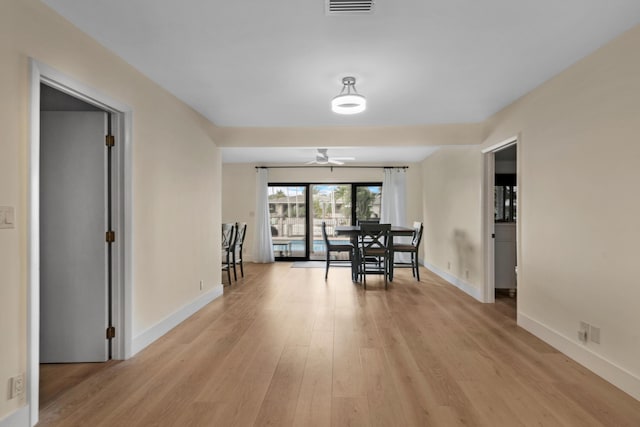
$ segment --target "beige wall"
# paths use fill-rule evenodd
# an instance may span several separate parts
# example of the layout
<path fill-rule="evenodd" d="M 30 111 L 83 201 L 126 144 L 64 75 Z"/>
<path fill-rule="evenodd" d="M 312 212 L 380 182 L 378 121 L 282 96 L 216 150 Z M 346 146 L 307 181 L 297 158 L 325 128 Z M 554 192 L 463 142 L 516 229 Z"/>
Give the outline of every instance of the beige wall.
<path fill-rule="evenodd" d="M 0 4 L 0 109 L 0 205 L 16 206 L 16 229 L 0 230 L 0 375 L 0 390 L 6 390 L 8 378 L 27 370 L 26 332 L 27 308 L 27 211 L 29 112 L 29 56 L 37 59 L 74 79 L 131 107 L 133 111 L 133 221 L 134 233 L 133 273 L 134 299 L 133 316 L 135 336 L 199 296 L 199 280 L 205 279 L 205 292 L 220 283 L 219 234 L 220 208 L 220 155 L 211 137 L 213 130 L 209 122 L 37 1 L 31 0 L 3 0 Z M 25 403 L 7 399 L 7 393 L 0 394 L 0 419 Z"/>
<path fill-rule="evenodd" d="M 442 149 L 426 159 L 422 163 L 423 209 L 425 229 L 424 238 L 425 264 L 442 272 L 452 275 L 479 292 L 483 284 L 483 265 L 481 236 L 482 226 L 480 214 L 481 210 L 482 172 L 482 155 L 477 147 Z"/>
<path fill-rule="evenodd" d="M 253 260 L 253 248 L 255 224 L 256 164 L 223 164 L 222 175 L 223 188 L 222 195 L 222 222 L 248 222 L 245 247 L 247 261 Z M 303 168 L 283 169 L 271 168 L 269 172 L 269 181 L 273 183 L 330 183 L 353 182 L 383 182 L 383 168 L 367 169 L 336 168 L 332 171 L 325 168 Z M 421 208 L 422 199 L 421 195 L 420 164 L 408 164 L 406 184 L 407 188 L 407 224 L 411 224 L 415 220 L 421 220 L 422 213 Z"/>
<path fill-rule="evenodd" d="M 591 350 L 640 378 L 640 333 L 637 327 L 640 322 L 640 288 L 635 267 L 638 261 L 640 236 L 640 199 L 637 186 L 640 182 L 640 56 L 640 25 L 631 30 L 546 83 L 491 119 L 488 124 L 487 146 L 520 132 L 521 184 L 521 264 L 519 268 L 519 310 L 522 314 L 575 341 L 579 320 L 601 327 L 602 343 L 588 345 Z"/>
<path fill-rule="evenodd" d="M 518 310 L 520 318 L 575 350 L 575 354 L 589 361 L 592 353 L 608 362 L 606 370 L 615 371 L 614 364 L 637 378 L 626 390 L 639 397 L 640 365 L 640 288 L 635 267 L 638 262 L 640 235 L 640 199 L 637 187 L 640 182 L 640 57 L 640 25 L 631 30 L 542 85 L 487 121 L 486 138 L 479 149 L 445 149 L 423 162 L 427 261 L 443 270 L 449 258 L 456 258 L 456 230 L 465 230 L 472 245 L 472 263 L 480 263 L 482 153 L 480 149 L 519 135 L 520 183 L 519 193 L 520 219 Z M 601 328 L 601 344 L 590 343 L 585 347 L 577 341 L 578 323 L 583 320 Z M 481 269 L 468 279 L 474 287 L 482 286 L 483 274 Z M 452 275 L 464 280 L 464 267 L 452 264 Z"/>
<path fill-rule="evenodd" d="M 484 128 L 482 123 L 467 123 L 465 124 L 449 124 L 397 127 L 336 127 L 314 128 L 307 127 L 293 128 L 216 128 L 216 141 L 220 147 L 294 147 L 307 146 L 312 147 L 351 146 L 393 146 L 454 145 L 477 144 L 482 137 Z"/>

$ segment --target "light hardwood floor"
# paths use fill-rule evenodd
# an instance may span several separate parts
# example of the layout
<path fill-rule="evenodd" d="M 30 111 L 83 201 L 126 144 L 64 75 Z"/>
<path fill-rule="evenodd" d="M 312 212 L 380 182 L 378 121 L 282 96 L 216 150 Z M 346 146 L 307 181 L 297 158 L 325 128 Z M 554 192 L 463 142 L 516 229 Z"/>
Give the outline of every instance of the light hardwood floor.
<path fill-rule="evenodd" d="M 332 268 L 325 284 L 321 268 L 291 268 L 287 262 L 273 265 L 246 265 L 245 278 L 225 288 L 225 294 L 129 361 L 113 363 L 63 393 L 41 411 L 41 425 L 88 426 L 510 426 L 640 426 L 640 403 L 622 392 L 515 325 L 513 304 L 483 305 L 425 270 L 421 271 L 422 282 L 416 284 L 408 270 L 400 271 L 386 292 L 381 278 L 370 279 L 367 291 L 351 283 L 348 268 Z"/>

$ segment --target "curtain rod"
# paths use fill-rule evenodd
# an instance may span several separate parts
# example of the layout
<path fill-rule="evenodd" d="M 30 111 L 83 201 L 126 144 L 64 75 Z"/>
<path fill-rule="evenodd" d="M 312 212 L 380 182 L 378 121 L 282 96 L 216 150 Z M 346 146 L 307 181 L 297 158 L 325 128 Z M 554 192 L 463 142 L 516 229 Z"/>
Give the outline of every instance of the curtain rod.
<path fill-rule="evenodd" d="M 300 168 L 329 168 L 333 170 L 335 168 L 339 169 L 342 168 L 347 168 L 378 169 L 408 169 L 410 166 L 351 166 L 329 165 L 322 165 L 318 166 L 306 165 L 301 165 L 299 166 L 256 166 L 255 169 L 277 169 Z"/>

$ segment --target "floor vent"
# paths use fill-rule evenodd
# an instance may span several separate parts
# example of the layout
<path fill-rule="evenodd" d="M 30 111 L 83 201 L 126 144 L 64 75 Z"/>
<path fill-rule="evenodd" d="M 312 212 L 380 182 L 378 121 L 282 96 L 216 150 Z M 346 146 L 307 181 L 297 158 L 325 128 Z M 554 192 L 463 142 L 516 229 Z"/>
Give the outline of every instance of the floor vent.
<path fill-rule="evenodd" d="M 374 0 L 326 0 L 326 13 L 329 15 L 360 14 L 369 14 L 373 13 Z"/>

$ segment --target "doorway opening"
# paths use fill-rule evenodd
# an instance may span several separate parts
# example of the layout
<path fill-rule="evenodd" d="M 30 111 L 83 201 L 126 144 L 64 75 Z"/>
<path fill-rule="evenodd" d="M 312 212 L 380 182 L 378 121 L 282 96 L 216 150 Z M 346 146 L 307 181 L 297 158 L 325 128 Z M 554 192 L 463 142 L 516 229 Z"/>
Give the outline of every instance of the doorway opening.
<path fill-rule="evenodd" d="M 100 364 L 112 359 L 112 338 L 108 331 L 113 327 L 112 293 L 113 279 L 112 243 L 107 235 L 113 224 L 112 146 L 108 143 L 112 130 L 111 114 L 103 109 L 41 83 L 40 90 L 40 294 L 40 409 L 44 408 L 62 394 L 92 373 L 101 369 Z M 101 239 L 106 230 L 107 238 Z"/>
<path fill-rule="evenodd" d="M 521 192 L 519 187 L 520 183 L 518 153 L 519 148 L 518 139 L 515 137 L 483 150 L 485 157 L 485 227 L 485 269 L 486 273 L 484 302 L 495 303 L 497 308 L 514 319 L 517 315 L 518 257 L 518 245 L 520 225 L 520 205 L 518 201 Z"/>
<path fill-rule="evenodd" d="M 499 150 L 494 153 L 494 222 L 494 289 L 495 303 L 504 306 L 507 310 L 512 309 L 514 319 L 517 308 L 517 197 L 518 193 L 517 178 L 517 147 L 515 144 Z"/>
<path fill-rule="evenodd" d="M 43 372 L 44 380 L 52 379 L 59 384 L 48 383 L 43 389 L 43 393 L 52 393 L 51 388 L 86 377 L 111 361 L 131 357 L 132 339 L 131 308 L 131 256 L 132 250 L 131 227 L 131 109 L 103 94 L 74 80 L 54 69 L 31 58 L 28 226 L 28 342 L 27 390 L 30 426 L 38 423 L 40 404 L 40 363 L 90 362 L 71 373 Z"/>

